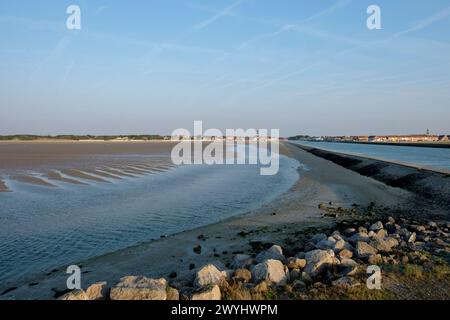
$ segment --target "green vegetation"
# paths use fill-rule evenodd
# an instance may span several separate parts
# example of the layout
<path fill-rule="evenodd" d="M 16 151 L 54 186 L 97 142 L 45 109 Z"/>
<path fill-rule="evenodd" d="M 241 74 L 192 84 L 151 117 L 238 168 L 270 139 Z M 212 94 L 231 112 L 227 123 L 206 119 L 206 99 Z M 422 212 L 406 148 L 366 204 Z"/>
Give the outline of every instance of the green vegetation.
<path fill-rule="evenodd" d="M 421 279 L 424 275 L 424 271 L 422 266 L 413 264 L 409 264 L 405 266 L 403 272 L 405 276 L 410 277 L 416 279 Z"/>
<path fill-rule="evenodd" d="M 0 141 L 27 141 L 50 140 L 69 140 L 73 141 L 88 140 L 97 141 L 95 140 L 104 141 L 109 141 L 118 139 L 131 140 L 142 140 L 146 141 L 151 140 L 164 140 L 165 136 L 155 135 L 114 135 L 110 136 L 104 135 L 99 136 L 89 135 L 63 135 L 49 136 L 34 135 L 20 134 L 18 135 L 10 135 L 0 136 Z"/>

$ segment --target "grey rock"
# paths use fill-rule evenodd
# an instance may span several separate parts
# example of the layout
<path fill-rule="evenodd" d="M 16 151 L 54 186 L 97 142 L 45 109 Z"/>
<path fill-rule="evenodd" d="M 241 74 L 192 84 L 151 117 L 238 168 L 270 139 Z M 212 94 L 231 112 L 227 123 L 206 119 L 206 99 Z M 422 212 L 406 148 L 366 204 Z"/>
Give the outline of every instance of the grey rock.
<path fill-rule="evenodd" d="M 358 232 L 363 233 L 368 233 L 368 230 L 364 227 L 358 227 Z"/>
<path fill-rule="evenodd" d="M 295 280 L 292 284 L 292 288 L 298 291 L 303 290 L 306 288 L 306 283 L 301 280 Z"/>
<path fill-rule="evenodd" d="M 173 301 L 180 300 L 180 295 L 178 290 L 174 288 L 170 287 L 169 286 L 166 290 L 167 295 L 166 300 Z"/>
<path fill-rule="evenodd" d="M 386 238 L 384 237 L 388 236 L 388 234 L 386 230 L 384 229 L 382 229 L 377 232 L 376 233 L 376 237 L 381 238 Z"/>
<path fill-rule="evenodd" d="M 336 241 L 334 238 L 333 241 L 331 241 L 327 239 L 319 241 L 316 245 L 316 248 L 319 249 L 325 250 L 328 249 L 333 249 L 335 245 Z"/>
<path fill-rule="evenodd" d="M 234 271 L 233 279 L 239 282 L 242 282 L 247 283 L 251 281 L 252 275 L 250 271 L 246 269 L 238 269 Z"/>
<path fill-rule="evenodd" d="M 344 249 L 339 252 L 339 256 L 343 258 L 351 258 L 353 257 L 353 253 L 352 251 L 347 249 Z"/>
<path fill-rule="evenodd" d="M 266 281 L 274 283 L 278 285 L 285 285 L 288 280 L 288 273 L 283 264 L 278 260 L 269 259 L 262 263 L 260 263 L 253 267 L 252 271 L 252 275 L 253 281 L 257 283 L 262 281 Z"/>
<path fill-rule="evenodd" d="M 383 261 L 383 257 L 379 254 L 374 254 L 370 256 L 369 255 L 368 262 L 371 265 L 378 265 L 382 263 Z"/>
<path fill-rule="evenodd" d="M 255 261 L 251 256 L 244 254 L 237 254 L 233 259 L 230 265 L 233 269 L 247 268 L 251 266 L 254 262 Z"/>
<path fill-rule="evenodd" d="M 77 289 L 70 292 L 69 292 L 58 298 L 58 300 L 89 300 L 89 298 L 84 290 L 80 289 Z"/>
<path fill-rule="evenodd" d="M 355 234 L 357 230 L 354 228 L 347 228 L 344 232 L 344 233 L 346 236 L 350 236 L 354 234 L 354 232 Z"/>
<path fill-rule="evenodd" d="M 314 243 L 315 244 L 316 244 L 321 241 L 327 239 L 327 235 L 323 233 L 319 233 L 317 234 L 316 234 L 312 237 L 310 241 Z"/>
<path fill-rule="evenodd" d="M 376 249 L 367 243 L 365 242 L 361 242 L 361 241 L 357 243 L 356 248 L 356 255 L 358 258 L 365 259 L 370 257 L 371 255 L 376 254 L 377 254 L 377 249 Z"/>
<path fill-rule="evenodd" d="M 438 226 L 436 222 L 430 221 L 429 223 L 428 221 L 428 226 L 433 229 L 436 229 Z"/>
<path fill-rule="evenodd" d="M 306 261 L 307 260 L 294 257 L 290 257 L 292 258 L 288 258 L 287 265 L 289 269 L 303 269 L 306 265 Z"/>
<path fill-rule="evenodd" d="M 424 232 L 426 231 L 426 227 L 422 225 L 419 225 L 415 227 L 415 230 L 418 232 Z"/>
<path fill-rule="evenodd" d="M 358 281 L 357 281 L 349 277 L 343 277 L 339 279 L 332 282 L 332 285 L 335 286 L 343 287 L 348 288 L 353 288 L 361 285 L 360 284 Z"/>
<path fill-rule="evenodd" d="M 363 232 L 359 232 L 355 234 L 348 239 L 350 243 L 355 244 L 358 242 L 369 242 L 370 240 L 370 239 L 367 233 Z"/>
<path fill-rule="evenodd" d="M 167 285 L 167 281 L 163 278 L 159 279 L 151 279 L 141 276 L 128 276 L 122 278 L 117 286 L 111 289 L 110 296 L 111 300 L 166 300 L 167 296 L 166 289 Z"/>
<path fill-rule="evenodd" d="M 296 258 L 303 259 L 305 258 L 305 252 L 298 252 L 295 256 Z"/>
<path fill-rule="evenodd" d="M 285 262 L 285 258 L 281 247 L 277 245 L 273 245 L 272 247 L 267 250 L 263 252 L 262 252 L 256 256 L 256 260 L 259 264 L 265 261 L 270 259 L 274 260 L 278 260 L 282 262 Z"/>
<path fill-rule="evenodd" d="M 308 242 L 304 245 L 303 250 L 306 252 L 311 251 L 316 249 L 316 247 L 315 243 L 311 242 Z"/>
<path fill-rule="evenodd" d="M 196 274 L 196 276 L 194 282 L 194 286 L 199 287 L 210 285 L 218 284 L 222 281 L 228 277 L 227 272 L 218 270 L 217 267 L 211 264 L 208 264 L 200 269 Z"/>
<path fill-rule="evenodd" d="M 398 241 L 394 238 L 390 238 L 390 237 L 384 239 L 376 237 L 370 241 L 370 245 L 380 252 L 384 252 L 387 253 L 392 251 L 392 248 L 398 245 Z"/>
<path fill-rule="evenodd" d="M 333 250 L 323 250 L 317 249 L 319 250 L 314 250 L 306 253 L 305 257 L 307 262 L 307 264 L 304 271 L 312 277 L 317 276 L 321 271 L 327 267 L 332 266 L 335 261 L 335 255 Z"/>
<path fill-rule="evenodd" d="M 291 271 L 290 269 L 289 276 L 289 280 L 292 281 L 292 282 L 296 280 L 301 279 L 302 271 L 299 269 L 292 269 Z"/>
<path fill-rule="evenodd" d="M 107 287 L 107 282 L 100 282 L 93 284 L 87 288 L 86 292 L 86 296 L 87 294 L 89 300 L 106 300 L 109 296 L 109 292 L 110 290 L 108 286 Z"/>
<path fill-rule="evenodd" d="M 416 240 L 416 233 L 415 232 L 411 233 L 411 235 L 407 238 L 407 242 L 410 243 L 414 243 Z"/>
<path fill-rule="evenodd" d="M 376 232 L 383 229 L 384 227 L 382 222 L 380 221 L 377 222 L 371 225 L 369 229 L 372 231 Z"/>
<path fill-rule="evenodd" d="M 220 289 L 218 285 L 209 285 L 204 287 L 192 294 L 191 300 L 205 300 L 203 301 L 210 300 L 221 300 L 221 293 Z"/>
<path fill-rule="evenodd" d="M 301 280 L 307 284 L 309 284 L 313 282 L 313 280 L 310 275 L 305 272 L 302 272 L 301 275 Z"/>
<path fill-rule="evenodd" d="M 348 276 L 353 275 L 357 272 L 358 268 L 358 263 L 351 259 L 345 258 L 341 258 L 340 263 L 340 264 L 336 266 L 337 273 L 341 276 Z"/>

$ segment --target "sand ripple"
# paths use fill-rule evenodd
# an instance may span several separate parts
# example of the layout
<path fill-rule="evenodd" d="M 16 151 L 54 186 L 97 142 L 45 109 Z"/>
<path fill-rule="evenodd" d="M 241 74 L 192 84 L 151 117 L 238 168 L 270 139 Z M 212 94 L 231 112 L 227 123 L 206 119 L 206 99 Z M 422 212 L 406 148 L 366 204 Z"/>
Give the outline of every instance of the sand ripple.
<path fill-rule="evenodd" d="M 91 175 L 79 170 L 75 169 L 63 169 L 65 170 L 61 170 L 61 171 L 63 174 L 87 180 L 92 180 L 98 182 L 103 182 L 108 183 L 109 181 L 102 179 L 102 178 Z"/>
<path fill-rule="evenodd" d="M 45 174 L 45 175 L 48 179 L 65 182 L 68 183 L 78 185 L 87 185 L 87 184 L 77 180 L 65 177 L 64 177 L 59 173 L 55 171 L 51 171 Z"/>
<path fill-rule="evenodd" d="M 56 187 L 56 186 L 43 179 L 36 177 L 28 175 L 16 175 L 11 177 L 12 179 L 20 182 L 27 183 L 35 185 L 43 186 L 48 187 Z"/>

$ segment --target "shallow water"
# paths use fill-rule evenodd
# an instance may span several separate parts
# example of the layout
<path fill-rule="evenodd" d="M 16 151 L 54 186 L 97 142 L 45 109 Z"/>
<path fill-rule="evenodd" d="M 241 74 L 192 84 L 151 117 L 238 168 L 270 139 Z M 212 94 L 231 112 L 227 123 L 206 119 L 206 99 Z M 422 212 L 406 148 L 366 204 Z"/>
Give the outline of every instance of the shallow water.
<path fill-rule="evenodd" d="M 272 176 L 261 176 L 258 165 L 217 165 L 213 166 L 199 165 L 187 165 L 174 168 L 169 171 L 135 177 L 123 177 L 119 180 L 109 179 L 110 183 L 104 183 L 89 181 L 89 187 L 52 180 L 58 187 L 51 188 L 23 183 L 13 180 L 6 180 L 9 187 L 15 191 L 8 193 L 0 193 L 0 281 L 13 281 L 17 278 L 51 270 L 56 267 L 65 266 L 92 257 L 111 252 L 146 241 L 219 221 L 252 210 L 273 199 L 289 189 L 298 178 L 297 168 L 299 162 L 281 155 L 279 174 Z"/>
<path fill-rule="evenodd" d="M 292 141 L 292 142 L 308 146 L 316 147 L 325 150 L 364 156 L 377 158 L 392 161 L 398 161 L 409 164 L 423 166 L 433 168 L 450 170 L 450 149 L 444 148 L 417 147 L 367 144 L 345 143 L 319 142 L 301 141 L 297 142 Z"/>

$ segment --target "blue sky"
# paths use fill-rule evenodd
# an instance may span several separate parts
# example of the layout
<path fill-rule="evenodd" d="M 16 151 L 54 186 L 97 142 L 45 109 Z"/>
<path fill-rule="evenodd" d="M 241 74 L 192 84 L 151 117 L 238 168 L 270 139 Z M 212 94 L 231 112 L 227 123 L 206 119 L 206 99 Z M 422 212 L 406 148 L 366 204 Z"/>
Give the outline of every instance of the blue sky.
<path fill-rule="evenodd" d="M 362 0 L 327 0 L 315 1 L 293 0 L 160 0 L 124 1 L 102 0 L 77 1 L 45 0 L 40 1 L 0 0 L 0 134 L 26 133 L 45 134 L 124 134 L 155 133 L 170 134 L 174 129 L 182 127 L 192 129 L 194 120 L 203 120 L 206 128 L 279 128 L 284 136 L 302 133 L 318 135 L 412 133 L 422 133 L 428 128 L 437 133 L 450 133 L 450 1 Z M 82 30 L 66 30 L 66 8 L 72 4 L 80 5 Z M 382 15 L 382 30 L 367 30 L 367 7 L 372 4 L 380 5 Z"/>

